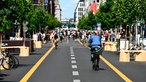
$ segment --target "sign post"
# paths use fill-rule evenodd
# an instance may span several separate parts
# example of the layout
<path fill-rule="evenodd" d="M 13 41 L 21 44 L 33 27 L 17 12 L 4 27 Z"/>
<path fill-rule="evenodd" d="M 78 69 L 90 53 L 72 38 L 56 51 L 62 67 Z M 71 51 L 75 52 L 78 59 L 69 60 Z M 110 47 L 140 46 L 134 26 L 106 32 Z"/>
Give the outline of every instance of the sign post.
<path fill-rule="evenodd" d="M 97 26 L 97 30 L 100 31 L 101 31 L 101 23 L 99 21 L 96 26 Z"/>

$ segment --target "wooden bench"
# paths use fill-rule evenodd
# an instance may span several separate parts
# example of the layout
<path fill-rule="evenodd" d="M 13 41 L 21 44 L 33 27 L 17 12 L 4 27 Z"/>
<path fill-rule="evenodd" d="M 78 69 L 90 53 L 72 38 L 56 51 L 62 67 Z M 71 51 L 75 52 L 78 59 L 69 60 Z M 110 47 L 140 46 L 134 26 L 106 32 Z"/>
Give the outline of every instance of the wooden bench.
<path fill-rule="evenodd" d="M 117 51 L 117 46 L 116 48 L 117 42 L 105 42 L 103 43 L 104 45 L 104 50 L 107 51 Z"/>
<path fill-rule="evenodd" d="M 119 59 L 120 62 L 130 62 L 130 53 L 134 53 L 134 57 L 135 61 L 146 61 L 146 50 L 120 50 L 120 54 Z"/>
<path fill-rule="evenodd" d="M 3 44 L 7 43 L 8 45 L 6 46 L 23 46 L 29 47 L 29 52 L 33 52 L 34 50 L 34 45 L 33 40 L 25 40 L 25 45 L 24 45 L 24 41 L 22 40 L 2 40 L 2 43 L 5 43 Z M 13 48 L 8 50 L 10 51 L 8 52 L 13 53 L 20 53 L 20 49 L 18 48 Z"/>
<path fill-rule="evenodd" d="M 19 48 L 20 50 L 19 56 L 29 56 L 29 47 L 23 46 L 2 46 L 1 49 L 16 48 Z"/>

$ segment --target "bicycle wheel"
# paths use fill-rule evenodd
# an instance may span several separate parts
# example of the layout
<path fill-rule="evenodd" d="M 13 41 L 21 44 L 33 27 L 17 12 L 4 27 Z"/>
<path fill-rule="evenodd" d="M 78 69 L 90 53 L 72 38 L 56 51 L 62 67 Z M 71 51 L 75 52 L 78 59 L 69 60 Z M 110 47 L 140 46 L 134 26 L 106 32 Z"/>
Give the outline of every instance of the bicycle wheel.
<path fill-rule="evenodd" d="M 17 57 L 13 55 L 10 56 L 12 56 L 14 60 L 14 64 L 13 68 L 17 68 L 19 65 L 19 61 Z"/>
<path fill-rule="evenodd" d="M 95 54 L 94 53 L 92 60 L 92 69 L 95 70 L 96 62 Z"/>
<path fill-rule="evenodd" d="M 3 59 L 2 63 L 2 67 L 6 70 L 9 70 L 13 68 L 14 64 L 14 59 L 11 57 L 7 56 L 7 57 Z"/>
<path fill-rule="evenodd" d="M 92 66 L 93 70 L 97 71 L 99 67 L 98 62 L 99 64 L 98 56 L 100 55 L 97 54 L 95 55 L 94 56 L 93 67 Z"/>
<path fill-rule="evenodd" d="M 93 70 L 96 70 L 97 60 L 98 59 L 94 59 L 92 66 Z"/>

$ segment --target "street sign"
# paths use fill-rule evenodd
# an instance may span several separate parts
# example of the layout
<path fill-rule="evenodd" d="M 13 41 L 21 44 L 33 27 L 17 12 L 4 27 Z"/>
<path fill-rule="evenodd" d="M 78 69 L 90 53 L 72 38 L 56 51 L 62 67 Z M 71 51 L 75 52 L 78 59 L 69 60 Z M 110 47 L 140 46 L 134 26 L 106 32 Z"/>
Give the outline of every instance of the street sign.
<path fill-rule="evenodd" d="M 97 26 L 100 27 L 101 27 L 101 23 L 97 23 Z"/>

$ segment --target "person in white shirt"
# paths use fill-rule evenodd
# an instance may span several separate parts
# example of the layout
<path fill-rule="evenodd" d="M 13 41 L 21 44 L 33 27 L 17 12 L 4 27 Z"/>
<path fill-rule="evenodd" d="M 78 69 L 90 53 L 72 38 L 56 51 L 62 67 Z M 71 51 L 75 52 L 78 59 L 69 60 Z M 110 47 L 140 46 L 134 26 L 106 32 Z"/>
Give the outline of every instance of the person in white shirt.
<path fill-rule="evenodd" d="M 46 38 L 46 33 L 45 31 L 42 35 L 42 42 L 45 43 L 46 43 L 45 36 Z"/>
<path fill-rule="evenodd" d="M 37 31 L 34 35 L 33 33 L 33 37 L 34 47 L 36 47 L 36 43 L 38 40 L 38 34 Z"/>
<path fill-rule="evenodd" d="M 38 40 L 38 36 L 37 31 L 34 35 L 33 33 L 33 40 L 36 41 Z"/>

